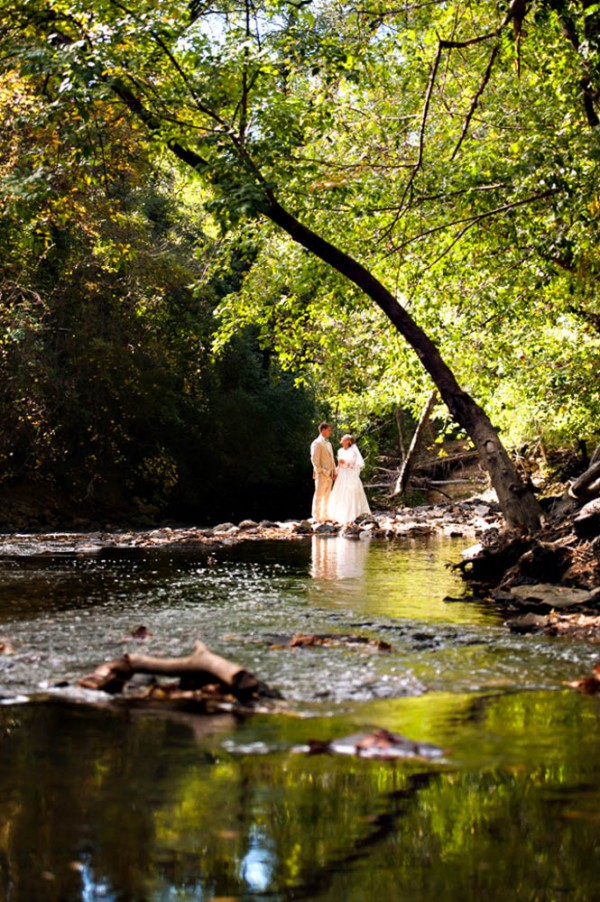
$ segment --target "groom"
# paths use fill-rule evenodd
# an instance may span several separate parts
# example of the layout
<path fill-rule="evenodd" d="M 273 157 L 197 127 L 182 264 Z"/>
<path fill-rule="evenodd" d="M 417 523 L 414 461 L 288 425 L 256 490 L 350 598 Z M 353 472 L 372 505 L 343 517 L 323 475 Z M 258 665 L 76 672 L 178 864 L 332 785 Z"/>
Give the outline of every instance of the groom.
<path fill-rule="evenodd" d="M 335 461 L 333 451 L 329 440 L 332 430 L 331 425 L 327 422 L 321 422 L 319 429 L 319 435 L 311 444 L 310 454 L 313 467 L 313 478 L 315 482 L 315 491 L 312 506 L 312 517 L 318 521 L 325 521 L 328 515 L 327 511 L 329 498 L 335 474 Z"/>

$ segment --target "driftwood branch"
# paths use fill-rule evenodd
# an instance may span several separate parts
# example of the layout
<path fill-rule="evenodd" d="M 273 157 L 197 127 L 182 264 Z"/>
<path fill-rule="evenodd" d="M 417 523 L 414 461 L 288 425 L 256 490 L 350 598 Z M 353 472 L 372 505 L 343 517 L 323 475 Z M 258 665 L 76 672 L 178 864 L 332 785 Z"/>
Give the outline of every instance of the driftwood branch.
<path fill-rule="evenodd" d="M 104 691 L 113 694 L 121 692 L 128 681 L 136 674 L 150 674 L 162 676 L 179 677 L 181 690 L 197 689 L 216 683 L 224 691 L 242 700 L 247 700 L 258 695 L 262 685 L 256 677 L 241 666 L 212 652 L 202 641 L 196 641 L 193 652 L 189 656 L 180 658 L 156 658 L 135 654 L 126 654 L 121 657 L 100 665 L 93 673 L 82 678 L 79 682 L 80 687 Z"/>

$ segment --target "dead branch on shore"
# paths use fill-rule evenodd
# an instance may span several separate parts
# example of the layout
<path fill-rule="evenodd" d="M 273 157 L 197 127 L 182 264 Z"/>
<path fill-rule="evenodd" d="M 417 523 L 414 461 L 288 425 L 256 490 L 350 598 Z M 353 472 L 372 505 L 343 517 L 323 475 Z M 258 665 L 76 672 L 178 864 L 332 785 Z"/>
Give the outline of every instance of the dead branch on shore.
<path fill-rule="evenodd" d="M 79 685 L 83 688 L 103 691 L 112 695 L 121 693 L 135 674 L 142 674 L 156 676 L 179 677 L 179 683 L 175 686 L 161 686 L 145 687 L 144 697 L 158 697 L 196 700 L 226 698 L 243 702 L 249 702 L 266 697 L 281 697 L 277 693 L 240 665 L 213 653 L 202 641 L 196 641 L 193 652 L 189 656 L 178 658 L 157 658 L 134 654 L 127 654 L 98 666 L 95 671 L 79 680 Z"/>

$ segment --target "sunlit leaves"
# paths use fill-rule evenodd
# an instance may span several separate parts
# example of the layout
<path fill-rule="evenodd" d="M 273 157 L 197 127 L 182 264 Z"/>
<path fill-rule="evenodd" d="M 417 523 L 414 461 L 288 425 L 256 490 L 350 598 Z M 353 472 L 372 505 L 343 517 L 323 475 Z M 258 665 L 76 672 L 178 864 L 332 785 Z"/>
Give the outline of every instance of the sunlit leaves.
<path fill-rule="evenodd" d="M 379 3 L 298 5 L 271 0 L 257 4 L 220 0 L 192 8 L 176 0 L 144 0 L 131 8 L 115 0 L 20 0 L 11 18 L 11 67 L 18 64 L 56 111 L 72 104 L 79 118 L 72 128 L 85 129 L 95 97 L 107 102 L 113 87 L 132 91 L 153 139 L 166 149 L 175 142 L 199 154 L 209 210 L 229 242 L 251 242 L 253 266 L 243 289 L 221 305 L 224 338 L 241 323 L 255 322 L 274 341 L 283 362 L 318 382 L 337 408 L 377 410 L 400 403 L 417 405 L 428 387 L 411 358 L 355 291 L 295 247 L 257 225 L 270 191 L 311 227 L 364 264 L 410 308 L 469 386 L 519 441 L 535 421 L 550 421 L 549 408 L 571 392 L 571 410 L 589 410 L 587 431 L 595 431 L 595 404 L 587 378 L 558 379 L 562 351 L 578 372 L 588 373 L 599 353 L 596 333 L 585 331 L 597 310 L 599 145 L 582 100 L 582 78 L 597 79 L 599 34 L 594 11 L 569 0 L 543 2 L 528 10 L 517 48 L 506 5 L 484 2 L 415 4 L 395 9 Z M 585 417 L 565 411 L 548 428 L 568 438 L 583 428 Z M 35 166 L 19 176 L 16 191 L 44 191 Z M 115 267 L 114 247 L 104 239 L 94 253 Z M 526 367 L 513 349 L 518 345 L 530 361 L 534 348 L 539 365 Z M 567 14 L 579 31 L 578 43 L 564 32 Z"/>

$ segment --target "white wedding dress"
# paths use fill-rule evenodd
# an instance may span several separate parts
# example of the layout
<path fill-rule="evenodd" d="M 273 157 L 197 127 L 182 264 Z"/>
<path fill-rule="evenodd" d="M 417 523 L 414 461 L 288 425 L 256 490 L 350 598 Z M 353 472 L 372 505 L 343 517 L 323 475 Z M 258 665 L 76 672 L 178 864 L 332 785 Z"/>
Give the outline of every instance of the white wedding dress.
<path fill-rule="evenodd" d="M 338 452 L 339 471 L 331 492 L 328 507 L 328 515 L 329 519 L 345 524 L 353 521 L 362 514 L 370 514 L 369 506 L 360 477 L 360 471 L 364 466 L 364 460 L 355 444 L 346 449 L 342 448 Z"/>

